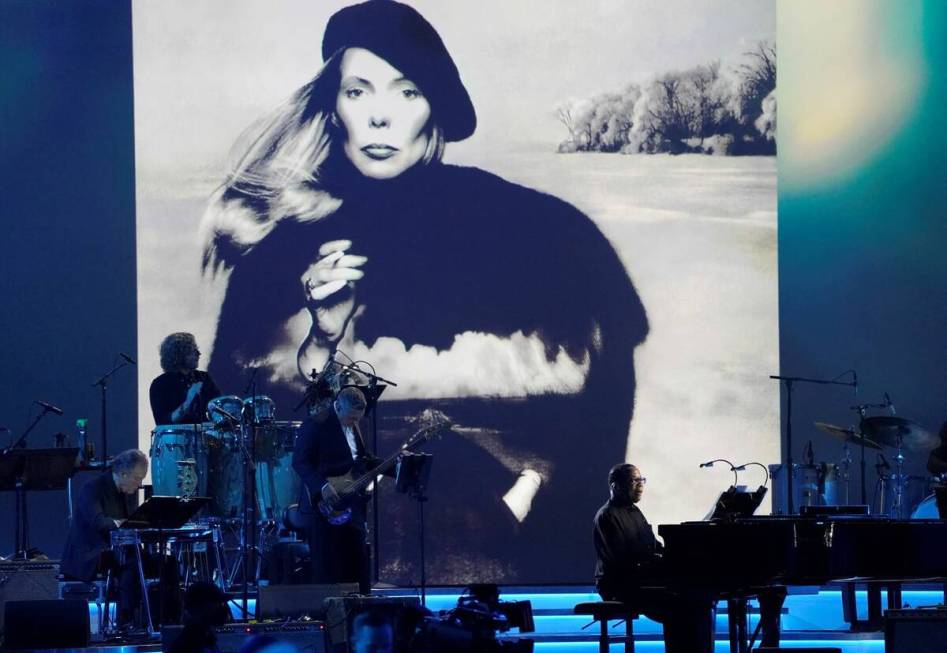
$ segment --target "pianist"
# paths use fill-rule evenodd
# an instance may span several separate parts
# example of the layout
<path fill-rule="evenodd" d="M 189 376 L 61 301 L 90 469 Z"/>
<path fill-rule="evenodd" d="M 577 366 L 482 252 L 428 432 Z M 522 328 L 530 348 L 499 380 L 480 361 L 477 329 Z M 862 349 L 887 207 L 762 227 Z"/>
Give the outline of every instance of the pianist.
<path fill-rule="evenodd" d="M 595 574 L 596 586 L 603 599 L 622 601 L 632 606 L 634 610 L 664 624 L 666 652 L 708 653 L 713 650 L 713 612 L 710 598 L 662 589 L 661 545 L 656 539 L 652 528 L 637 505 L 643 495 L 645 480 L 636 466 L 627 463 L 614 466 L 608 473 L 610 498 L 595 515 L 593 536 L 597 557 Z"/>
<path fill-rule="evenodd" d="M 116 557 L 110 550 L 112 531 L 118 529 L 137 506 L 137 493 L 148 470 L 148 458 L 141 450 L 129 449 L 112 458 L 111 468 L 83 486 L 76 501 L 73 519 L 69 526 L 61 562 L 61 571 L 66 579 L 90 582 L 100 573 L 113 572 L 118 588 L 117 626 L 130 628 L 133 624 L 135 611 L 141 599 L 140 583 L 135 566 L 130 561 L 119 567 Z M 163 616 L 167 622 L 175 620 L 179 609 L 177 596 L 177 570 L 173 560 L 164 560 L 164 567 L 160 572 L 166 581 Z M 154 574 L 162 562 L 162 558 L 145 556 L 146 573 Z"/>
<path fill-rule="evenodd" d="M 110 532 L 120 527 L 122 521 L 133 512 L 137 504 L 137 492 L 148 471 L 148 460 L 145 453 L 131 448 L 113 457 L 111 470 L 103 473 L 83 486 L 77 499 L 73 519 L 69 526 L 61 563 L 61 571 L 66 578 L 88 582 L 93 580 L 98 573 L 107 571 L 110 564 L 109 556 L 102 556 L 110 547 Z M 138 592 L 134 573 L 121 573 L 119 579 L 118 624 L 130 622 Z"/>

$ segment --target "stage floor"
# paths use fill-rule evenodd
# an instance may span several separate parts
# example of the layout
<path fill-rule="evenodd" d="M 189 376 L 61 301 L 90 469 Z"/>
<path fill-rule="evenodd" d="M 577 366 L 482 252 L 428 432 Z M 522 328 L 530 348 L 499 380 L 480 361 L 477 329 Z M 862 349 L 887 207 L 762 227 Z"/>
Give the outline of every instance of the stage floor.
<path fill-rule="evenodd" d="M 782 619 L 782 646 L 789 648 L 827 646 L 836 647 L 847 653 L 881 653 L 884 649 L 884 632 L 852 633 L 842 617 L 841 594 L 837 587 L 813 588 L 792 588 L 784 607 Z M 531 600 L 536 631 L 526 636 L 534 641 L 536 653 L 594 653 L 597 649 L 597 628 L 587 628 L 588 617 L 572 615 L 572 607 L 579 602 L 600 600 L 591 588 L 534 587 L 530 588 L 509 588 L 501 593 L 501 600 L 514 601 Z M 141 653 L 161 650 L 160 638 L 140 637 L 118 641 L 101 639 L 98 632 L 98 607 L 90 602 L 90 619 L 93 635 L 92 645 L 84 649 L 44 649 L 49 650 L 81 650 L 87 653 Z M 646 618 L 640 618 L 634 623 L 636 650 L 657 653 L 664 650 L 661 625 Z M 915 585 L 904 589 L 902 600 L 905 606 L 917 607 L 944 604 L 943 587 L 936 585 Z M 435 612 L 452 608 L 460 595 L 458 588 L 430 588 L 427 594 L 426 607 Z M 716 630 L 716 652 L 729 651 L 726 605 L 722 602 L 718 607 Z M 416 591 L 403 589 L 379 589 L 374 593 L 388 597 L 420 597 Z M 859 615 L 865 615 L 867 602 L 864 591 L 856 594 Z M 755 627 L 758 616 L 751 603 L 750 632 Z M 235 618 L 241 613 L 236 599 L 230 606 Z M 620 625 L 610 630 L 614 636 L 624 633 Z M 622 650 L 619 644 L 613 644 L 611 650 Z M 250 600 L 250 609 L 255 611 L 255 601 Z M 514 629 L 508 636 L 521 636 Z"/>

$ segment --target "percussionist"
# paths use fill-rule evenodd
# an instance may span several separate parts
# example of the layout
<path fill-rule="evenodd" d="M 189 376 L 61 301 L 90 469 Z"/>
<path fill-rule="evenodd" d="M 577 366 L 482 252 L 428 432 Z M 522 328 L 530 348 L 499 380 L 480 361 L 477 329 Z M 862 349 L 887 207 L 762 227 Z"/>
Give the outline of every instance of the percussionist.
<path fill-rule="evenodd" d="M 160 345 L 160 362 L 164 373 L 153 380 L 150 389 L 150 402 L 156 424 L 191 424 L 205 421 L 208 401 L 222 395 L 209 373 L 197 369 L 200 353 L 193 333 L 177 332 L 167 336 Z"/>

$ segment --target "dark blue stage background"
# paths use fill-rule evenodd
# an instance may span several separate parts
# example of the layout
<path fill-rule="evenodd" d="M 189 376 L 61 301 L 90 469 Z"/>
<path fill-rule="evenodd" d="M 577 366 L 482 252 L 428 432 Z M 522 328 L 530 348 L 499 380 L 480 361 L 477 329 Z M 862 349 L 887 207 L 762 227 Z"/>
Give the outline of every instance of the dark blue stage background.
<path fill-rule="evenodd" d="M 150 357 L 154 352 L 136 352 L 135 219 L 131 9 L 126 1 L 73 2 L 4 0 L 0 5 L 0 46 L 3 60 L 0 158 L 6 195 L 2 206 L 4 238 L 0 266 L 0 330 L 4 355 L 0 378 L 0 423 L 17 435 L 26 427 L 31 401 L 40 399 L 63 407 L 65 416 L 48 415 L 28 440 L 32 447 L 49 446 L 56 431 L 73 434 L 75 418 L 88 416 L 100 447 L 99 396 L 91 384 L 108 369 L 118 351 Z M 900 414 L 935 430 L 947 416 L 945 325 L 947 321 L 947 235 L 943 191 L 947 152 L 947 128 L 942 107 L 947 96 L 947 71 L 931 64 L 924 74 L 918 97 L 895 135 L 855 171 L 814 187 L 801 183 L 782 186 L 784 173 L 791 178 L 797 172 L 781 159 L 779 263 L 781 367 L 784 374 L 829 377 L 854 367 L 860 376 L 860 401 L 877 401 L 888 391 Z M 817 460 L 835 461 L 841 448 L 811 429 L 812 420 L 849 423 L 852 392 L 800 386 L 795 396 L 795 454 L 799 459 L 807 440 L 813 440 Z M 110 387 L 110 451 L 115 452 L 138 442 L 135 373 L 122 369 Z M 806 76 L 791 56 L 808 35 L 781 30 L 780 108 L 782 128 L 806 117 L 816 99 L 787 93 Z M 58 558 L 65 529 L 65 493 L 53 492 L 30 497 L 31 543 Z M 928 2 L 925 31 L 919 33 L 924 63 L 945 61 L 943 34 L 930 31 L 947 24 L 943 8 Z M 0 552 L 10 553 L 13 543 L 12 496 L 0 498 L 0 509 L 9 523 L 0 526 Z M 920 474 L 924 460 L 912 458 L 909 471 Z M 832 62 L 831 43 L 824 59 Z"/>
<path fill-rule="evenodd" d="M 100 447 L 99 393 L 90 385 L 109 369 L 119 350 L 135 356 L 136 324 L 133 103 L 131 16 L 129 3 L 104 0 L 98 2 L 4 1 L 0 5 L 0 90 L 0 162 L 6 195 L 0 207 L 4 235 L 0 268 L 0 328 L 3 356 L 0 379 L 0 423 L 17 435 L 25 429 L 32 400 L 43 400 L 63 408 L 65 416 L 47 415 L 27 440 L 32 448 L 51 446 L 55 432 L 74 434 L 75 419 L 87 416 Z M 137 445 L 137 385 L 134 370 L 122 369 L 115 376 L 109 389 L 109 449 L 113 452 Z M 33 493 L 29 498 L 31 543 L 58 559 L 65 533 L 66 501 L 64 492 Z M 0 552 L 7 555 L 13 548 L 13 499 L 8 492 L 0 500 Z M 0 442 L 5 447 L 10 434 L 0 432 Z"/>

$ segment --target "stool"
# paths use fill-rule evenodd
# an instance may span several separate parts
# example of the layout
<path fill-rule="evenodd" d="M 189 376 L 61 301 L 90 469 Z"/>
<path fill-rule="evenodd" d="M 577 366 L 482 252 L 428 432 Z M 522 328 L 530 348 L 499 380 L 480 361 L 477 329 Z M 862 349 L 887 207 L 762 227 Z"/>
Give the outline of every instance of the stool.
<path fill-rule="evenodd" d="M 623 641 L 625 653 L 634 653 L 634 644 L 633 623 L 634 619 L 639 618 L 639 614 L 628 605 L 618 601 L 602 601 L 598 602 L 583 602 L 574 606 L 574 614 L 591 616 L 594 622 L 600 622 L 599 653 L 608 653 L 610 641 Z M 610 636 L 608 632 L 608 623 L 612 620 L 625 621 L 626 630 L 624 637 Z"/>

